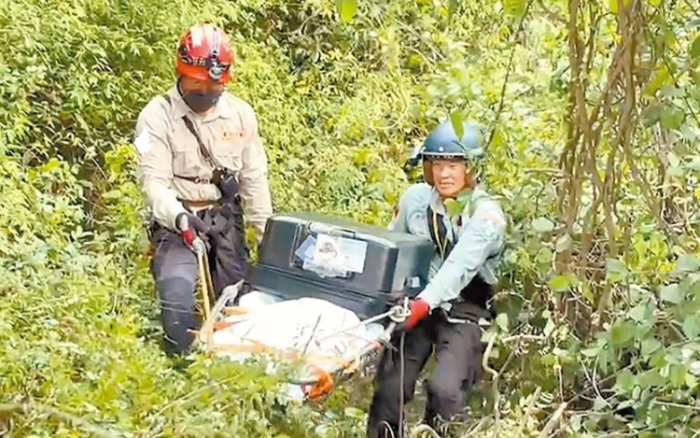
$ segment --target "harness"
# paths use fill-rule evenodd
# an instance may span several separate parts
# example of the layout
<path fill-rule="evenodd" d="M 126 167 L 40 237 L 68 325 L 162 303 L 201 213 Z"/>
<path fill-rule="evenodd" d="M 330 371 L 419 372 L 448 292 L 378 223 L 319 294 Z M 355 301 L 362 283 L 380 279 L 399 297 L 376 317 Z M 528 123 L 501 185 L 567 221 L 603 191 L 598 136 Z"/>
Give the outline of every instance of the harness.
<path fill-rule="evenodd" d="M 452 228 L 452 240 L 449 239 L 447 235 L 447 230 L 441 216 L 429 206 L 428 207 L 428 213 L 427 217 L 429 221 L 429 231 L 431 239 L 436 246 L 439 254 L 444 261 L 447 258 L 453 249 L 455 244 L 457 241 L 457 235 Z"/>
<path fill-rule="evenodd" d="M 213 225 L 212 230 L 226 234 L 234 225 L 243 236 L 245 233 L 242 208 L 240 200 L 240 196 L 237 192 L 233 199 L 221 199 L 212 202 L 213 208 L 217 214 L 211 218 Z M 213 184 L 219 186 L 221 182 L 229 178 L 233 178 L 239 183 L 239 173 L 228 169 L 222 166 L 217 166 L 201 138 L 195 129 L 191 120 L 185 115 L 183 118 L 186 126 L 195 138 L 198 144 L 200 152 L 208 163 L 213 169 L 211 179 L 173 174 L 173 177 L 185 180 L 190 181 L 196 184 Z M 152 237 L 160 227 L 152 216 L 149 222 L 149 237 Z M 189 206 L 197 201 L 182 200 L 179 196 L 177 199 L 182 203 L 184 208 L 191 213 L 195 213 Z M 172 105 L 171 97 L 166 94 L 161 95 L 166 101 L 168 105 Z M 202 214 L 212 214 L 211 209 L 205 209 Z"/>
<path fill-rule="evenodd" d="M 485 282 L 478 272 L 470 283 L 463 288 L 458 297 L 450 301 L 453 306 L 451 313 L 458 311 L 456 306 L 465 307 L 469 313 L 482 313 L 477 309 L 473 309 L 474 305 L 481 309 L 488 311 L 488 301 L 492 294 L 493 286 Z M 444 261 L 449 256 L 455 245 L 458 238 L 453 226 L 452 231 L 452 241 L 448 237 L 447 230 L 443 220 L 443 215 L 438 213 L 429 205 L 427 208 L 427 218 L 430 237 L 437 249 L 436 251 Z M 502 250 L 497 253 L 489 256 L 486 260 L 492 260 L 500 256 Z"/>
<path fill-rule="evenodd" d="M 187 128 L 195 138 L 198 144 L 200 152 L 208 164 L 213 168 L 212 175 L 210 179 L 173 174 L 174 177 L 192 182 L 196 184 L 213 184 L 218 185 L 219 183 L 226 174 L 231 172 L 230 170 L 215 164 L 212 156 L 207 149 L 189 117 L 183 115 L 183 120 Z M 167 101 L 168 105 L 172 105 L 171 97 L 167 94 L 163 94 L 162 97 Z M 238 181 L 238 173 L 234 172 L 236 180 Z"/>

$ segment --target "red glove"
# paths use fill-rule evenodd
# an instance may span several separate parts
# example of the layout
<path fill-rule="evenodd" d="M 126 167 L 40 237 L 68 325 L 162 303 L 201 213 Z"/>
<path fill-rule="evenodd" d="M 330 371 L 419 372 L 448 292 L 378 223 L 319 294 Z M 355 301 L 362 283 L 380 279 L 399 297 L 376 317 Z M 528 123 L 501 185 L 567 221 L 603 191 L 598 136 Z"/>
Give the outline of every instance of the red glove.
<path fill-rule="evenodd" d="M 429 304 L 425 301 L 421 299 L 416 299 L 411 302 L 410 306 L 410 310 L 411 314 L 407 320 L 404 324 L 403 330 L 407 332 L 411 330 L 422 320 L 430 313 L 430 308 Z"/>
<path fill-rule="evenodd" d="M 197 216 L 189 213 L 181 213 L 176 217 L 176 222 L 178 229 L 185 244 L 189 247 L 191 247 L 198 232 L 206 235 L 206 233 L 210 232 L 210 228 Z"/>

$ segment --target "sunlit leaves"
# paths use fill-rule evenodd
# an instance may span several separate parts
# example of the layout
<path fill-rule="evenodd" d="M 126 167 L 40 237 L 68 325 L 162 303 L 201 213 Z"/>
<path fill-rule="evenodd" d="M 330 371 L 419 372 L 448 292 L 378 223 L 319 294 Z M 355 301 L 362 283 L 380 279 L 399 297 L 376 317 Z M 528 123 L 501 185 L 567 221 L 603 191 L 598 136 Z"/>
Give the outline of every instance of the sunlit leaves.
<path fill-rule="evenodd" d="M 575 275 L 568 273 L 570 274 L 566 274 L 558 275 L 550 279 L 548 282 L 549 287 L 555 292 L 564 292 L 569 290 L 573 287 L 579 284 L 579 282 Z"/>
<path fill-rule="evenodd" d="M 505 0 L 503 4 L 506 14 L 516 17 L 520 17 L 524 14 L 526 10 L 527 4 L 529 0 Z"/>
<path fill-rule="evenodd" d="M 453 128 L 458 138 L 462 138 L 464 131 L 463 120 L 464 122 L 464 116 L 461 111 L 455 111 L 450 114 L 450 120 Z"/>
<path fill-rule="evenodd" d="M 348 23 L 352 21 L 357 11 L 357 0 L 336 0 L 336 5 L 338 9 L 339 14 L 341 18 L 344 22 Z"/>

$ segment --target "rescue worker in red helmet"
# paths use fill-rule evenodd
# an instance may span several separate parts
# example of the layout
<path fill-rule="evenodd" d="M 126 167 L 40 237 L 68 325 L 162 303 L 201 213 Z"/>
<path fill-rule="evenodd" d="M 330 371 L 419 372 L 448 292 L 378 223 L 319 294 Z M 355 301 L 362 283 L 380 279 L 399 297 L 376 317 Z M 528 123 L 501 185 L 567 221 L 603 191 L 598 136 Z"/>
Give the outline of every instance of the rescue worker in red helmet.
<path fill-rule="evenodd" d="M 188 351 L 194 338 L 192 332 L 202 323 L 195 306 L 195 285 L 198 273 L 197 258 L 192 246 L 197 241 L 205 242 L 208 251 L 215 296 L 219 296 L 225 287 L 235 284 L 245 276 L 249 260 L 249 251 L 245 239 L 245 221 L 253 225 L 260 239 L 272 210 L 268 179 L 268 161 L 259 135 L 257 115 L 248 103 L 226 91 L 236 59 L 228 35 L 214 24 L 204 23 L 191 27 L 180 39 L 176 54 L 177 83 L 165 93 L 152 99 L 139 114 L 135 131 L 139 159 L 138 174 L 141 187 L 152 215 L 149 234 L 154 251 L 151 266 L 159 297 L 166 352 L 180 354 Z"/>

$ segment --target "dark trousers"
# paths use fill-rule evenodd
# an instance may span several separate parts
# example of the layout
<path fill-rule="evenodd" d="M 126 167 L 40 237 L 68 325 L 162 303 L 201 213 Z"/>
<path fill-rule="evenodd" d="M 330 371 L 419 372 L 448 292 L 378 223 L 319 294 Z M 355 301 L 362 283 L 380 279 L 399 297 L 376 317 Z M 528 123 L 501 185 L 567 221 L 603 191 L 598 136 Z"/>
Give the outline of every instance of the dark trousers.
<path fill-rule="evenodd" d="M 481 329 L 476 323 L 470 322 L 458 324 L 448 322 L 442 311 L 437 310 L 405 335 L 403 354 L 404 367 L 402 383 L 400 340 L 396 339 L 392 341 L 392 347 L 385 350 L 379 364 L 375 384 L 375 390 L 370 409 L 367 433 L 368 438 L 407 437 L 403 432 L 404 424 L 399 424 L 403 406 L 414 398 L 415 386 L 420 374 L 431 355 L 435 352 L 437 365 L 427 383 L 427 393 L 428 401 L 425 414 L 425 422 L 436 430 L 441 430 L 440 420 L 458 421 L 466 406 L 466 392 L 474 385 L 480 376 L 484 346 L 481 340 Z M 403 400 L 399 397 L 403 388 Z"/>
<path fill-rule="evenodd" d="M 202 321 L 200 314 L 195 307 L 195 286 L 199 271 L 196 254 L 184 243 L 180 234 L 165 228 L 156 226 L 152 231 L 151 241 L 155 251 L 151 262 L 151 270 L 158 292 L 161 314 L 161 321 L 164 331 L 165 350 L 169 355 L 187 353 L 194 339 L 194 334 L 189 331 L 199 329 Z M 215 298 L 219 296 L 225 287 L 232 285 L 244 278 L 248 267 L 249 253 L 246 243 L 242 218 L 231 209 L 217 206 L 211 209 L 198 212 L 197 215 L 206 223 L 212 225 L 212 232 L 207 236 L 208 256 Z"/>

